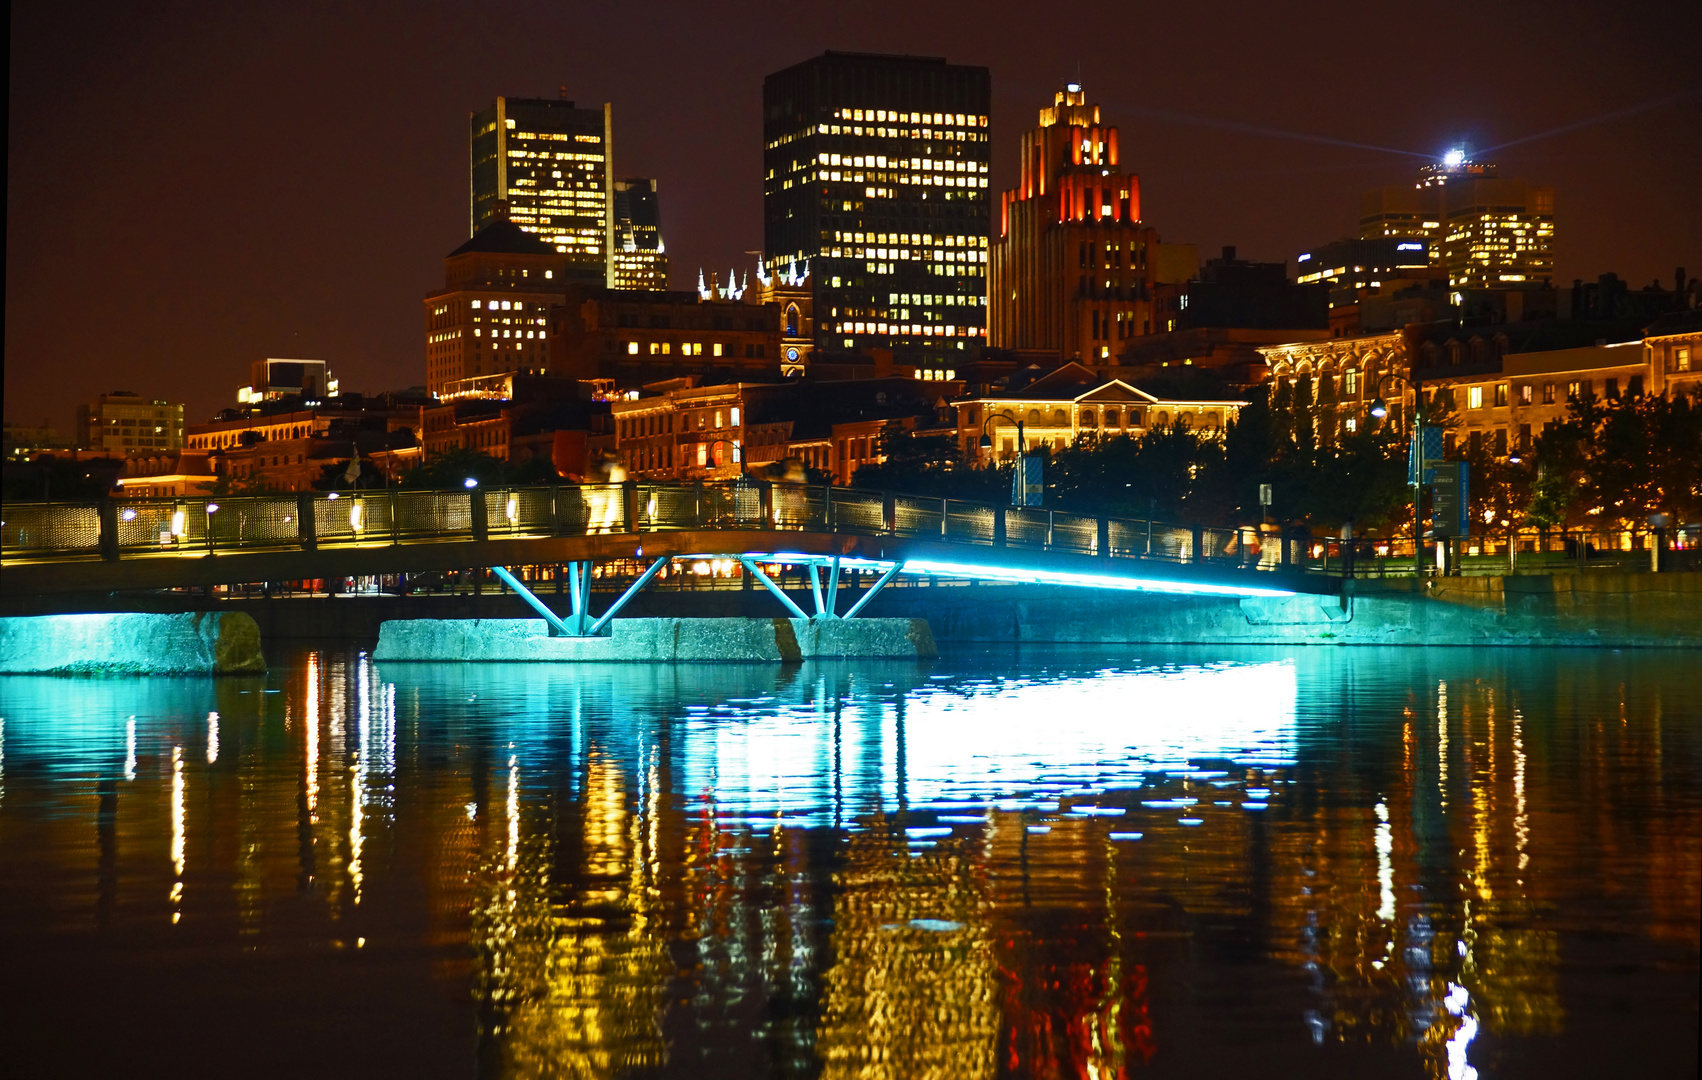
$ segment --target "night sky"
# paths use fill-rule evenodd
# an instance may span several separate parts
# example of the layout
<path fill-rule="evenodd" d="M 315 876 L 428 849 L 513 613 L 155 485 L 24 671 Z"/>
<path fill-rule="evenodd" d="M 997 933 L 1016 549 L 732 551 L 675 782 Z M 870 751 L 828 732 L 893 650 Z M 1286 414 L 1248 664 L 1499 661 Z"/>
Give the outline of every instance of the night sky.
<path fill-rule="evenodd" d="M 4 416 L 71 432 L 75 403 L 116 388 L 187 402 L 191 423 L 232 404 L 256 357 L 326 358 L 348 390 L 377 391 L 424 383 L 422 294 L 442 284 L 442 257 L 467 236 L 467 115 L 499 94 L 613 102 L 616 175 L 658 176 L 674 287 L 694 283 L 698 266 L 746 268 L 761 239 L 760 95 L 763 75 L 828 49 L 936 55 L 992 68 L 994 188 L 1014 182 L 1016 138 L 1060 84 L 1078 77 L 1120 135 L 1124 162 L 1142 175 L 1144 216 L 1166 239 L 1273 261 L 1354 231 L 1361 189 L 1408 180 L 1417 164 L 1457 142 L 1479 149 L 1579 125 L 1484 156 L 1510 175 L 1557 188 L 1558 283 L 1613 270 L 1640 287 L 1682 265 L 1702 275 L 1702 76 L 1695 64 L 1702 3 L 1121 4 L 519 4 L 174 4 L 166 12 L 22 0 L 12 4 Z"/>

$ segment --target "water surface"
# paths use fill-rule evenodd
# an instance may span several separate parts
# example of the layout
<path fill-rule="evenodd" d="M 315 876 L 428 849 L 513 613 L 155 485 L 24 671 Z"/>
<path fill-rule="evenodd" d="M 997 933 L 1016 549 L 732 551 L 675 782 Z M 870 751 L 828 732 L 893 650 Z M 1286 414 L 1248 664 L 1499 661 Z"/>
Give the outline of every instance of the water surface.
<path fill-rule="evenodd" d="M 300 650 L 260 680 L 0 678 L 0 938 L 8 976 L 0 1071 L 20 1075 L 181 1075 L 1091 1077 L 1695 1075 L 1702 847 L 1702 728 L 1691 654 L 1600 650 L 1028 648 L 955 652 L 935 662 L 760 666 L 376 665 L 355 650 Z"/>

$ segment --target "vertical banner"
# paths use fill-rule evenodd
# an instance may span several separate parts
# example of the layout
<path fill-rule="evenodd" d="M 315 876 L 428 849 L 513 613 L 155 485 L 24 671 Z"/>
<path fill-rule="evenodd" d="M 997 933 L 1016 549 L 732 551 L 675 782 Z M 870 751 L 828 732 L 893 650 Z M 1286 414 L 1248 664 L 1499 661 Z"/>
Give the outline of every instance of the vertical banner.
<path fill-rule="evenodd" d="M 1438 536 L 1462 537 L 1469 534 L 1469 465 L 1465 462 L 1440 463 L 1434 470 L 1433 532 Z"/>
<path fill-rule="evenodd" d="M 1043 461 L 1039 455 L 1022 454 L 1017 460 L 1013 473 L 1013 486 L 1011 500 L 1013 506 L 1043 506 Z"/>

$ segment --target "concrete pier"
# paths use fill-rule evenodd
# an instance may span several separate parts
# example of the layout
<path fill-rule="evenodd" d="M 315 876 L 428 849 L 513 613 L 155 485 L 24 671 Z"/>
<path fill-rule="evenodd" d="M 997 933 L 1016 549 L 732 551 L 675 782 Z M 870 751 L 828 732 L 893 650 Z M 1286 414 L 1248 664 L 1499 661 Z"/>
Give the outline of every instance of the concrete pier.
<path fill-rule="evenodd" d="M 373 656 L 376 661 L 399 662 L 614 662 L 637 663 L 707 662 L 786 663 L 819 658 L 923 658 L 938 655 L 936 646 L 926 621 L 911 619 L 808 620 L 761 618 L 614 619 L 607 637 L 549 637 L 547 624 L 541 619 L 403 619 L 383 622 Z"/>
<path fill-rule="evenodd" d="M 68 614 L 0 619 L 0 674 L 257 674 L 266 672 L 257 622 L 245 612 Z"/>

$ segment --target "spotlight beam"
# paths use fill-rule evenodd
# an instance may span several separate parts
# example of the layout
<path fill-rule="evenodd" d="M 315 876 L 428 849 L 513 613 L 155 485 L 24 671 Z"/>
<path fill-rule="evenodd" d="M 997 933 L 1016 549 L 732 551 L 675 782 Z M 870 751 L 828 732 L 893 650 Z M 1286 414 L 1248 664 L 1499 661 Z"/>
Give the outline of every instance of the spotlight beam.
<path fill-rule="evenodd" d="M 1486 154 L 1567 133 L 1583 128 L 1619 119 L 1679 102 L 1702 94 L 1702 85 L 1671 95 L 1628 106 L 1546 131 L 1523 137 L 1485 149 L 1481 153 Z"/>

